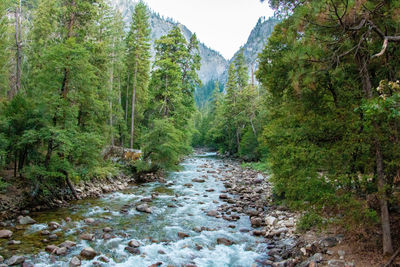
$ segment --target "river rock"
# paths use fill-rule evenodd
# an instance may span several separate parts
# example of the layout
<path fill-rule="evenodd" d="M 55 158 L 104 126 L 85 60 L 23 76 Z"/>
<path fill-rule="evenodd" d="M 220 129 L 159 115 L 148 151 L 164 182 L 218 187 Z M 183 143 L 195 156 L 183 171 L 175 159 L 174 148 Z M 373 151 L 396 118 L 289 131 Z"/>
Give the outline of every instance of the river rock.
<path fill-rule="evenodd" d="M 263 222 L 261 218 L 257 217 L 252 217 L 251 220 L 251 225 L 254 227 L 258 227 L 263 225 Z"/>
<path fill-rule="evenodd" d="M 189 237 L 189 235 L 185 233 L 181 232 L 178 232 L 177 234 L 179 238 L 183 239 L 184 238 Z"/>
<path fill-rule="evenodd" d="M 216 217 L 218 215 L 218 211 L 214 210 L 210 210 L 212 211 L 207 212 L 207 216 Z"/>
<path fill-rule="evenodd" d="M 41 235 L 50 235 L 50 231 L 46 230 L 42 230 L 44 231 L 41 231 Z"/>
<path fill-rule="evenodd" d="M 76 256 L 74 256 L 71 260 L 69 264 L 69 267 L 76 267 L 81 266 L 81 260 Z"/>
<path fill-rule="evenodd" d="M 54 245 L 48 245 L 47 247 L 46 245 L 45 251 L 52 254 L 52 253 L 56 251 L 59 247 Z"/>
<path fill-rule="evenodd" d="M 276 217 L 271 216 L 267 216 L 265 219 L 266 224 L 270 226 L 275 226 L 277 222 L 278 221 Z"/>
<path fill-rule="evenodd" d="M 56 248 L 55 254 L 60 256 L 61 255 L 66 255 L 67 253 L 67 248 L 65 247 L 61 247 L 57 249 Z"/>
<path fill-rule="evenodd" d="M 25 257 L 21 256 L 17 256 L 15 255 L 13 256 L 7 260 L 7 265 L 12 266 L 21 264 L 25 261 Z"/>
<path fill-rule="evenodd" d="M 84 219 L 84 222 L 87 224 L 93 224 L 95 221 L 95 219 L 91 218 L 88 218 Z"/>
<path fill-rule="evenodd" d="M 147 204 L 141 204 L 137 206 L 136 205 L 136 210 L 142 212 L 148 213 L 152 213 L 152 211 L 148 206 Z"/>
<path fill-rule="evenodd" d="M 72 241 L 67 240 L 67 241 L 64 242 L 59 245 L 59 247 L 64 247 L 68 249 L 72 249 L 71 248 L 76 246 L 76 243 Z"/>
<path fill-rule="evenodd" d="M 62 226 L 58 223 L 54 221 L 53 221 L 49 223 L 48 224 L 50 230 L 55 230 L 61 227 Z"/>
<path fill-rule="evenodd" d="M 205 183 L 206 181 L 204 179 L 196 178 L 191 180 L 193 181 L 191 182 L 201 183 Z"/>
<path fill-rule="evenodd" d="M 334 237 L 330 237 L 323 239 L 321 242 L 321 244 L 325 247 L 333 247 L 337 245 L 338 244 L 338 240 Z"/>
<path fill-rule="evenodd" d="M 218 197 L 222 200 L 224 200 L 229 198 L 228 195 L 224 194 L 222 194 Z"/>
<path fill-rule="evenodd" d="M 0 255 L 0 263 L 3 263 L 4 262 L 4 258 Z"/>
<path fill-rule="evenodd" d="M 112 228 L 108 227 L 105 227 L 103 230 L 104 233 L 109 233 L 113 231 Z"/>
<path fill-rule="evenodd" d="M 94 234 L 93 234 L 84 233 L 80 235 L 80 238 L 83 240 L 90 241 L 94 240 Z"/>
<path fill-rule="evenodd" d="M 140 245 L 141 245 L 139 241 L 135 240 L 131 240 L 130 242 L 129 240 L 128 246 L 136 248 L 140 247 Z"/>
<path fill-rule="evenodd" d="M 57 234 L 51 234 L 50 236 L 49 234 L 49 239 L 52 240 L 57 240 L 58 238 Z"/>
<path fill-rule="evenodd" d="M 92 260 L 95 256 L 96 258 L 97 253 L 94 249 L 90 247 L 88 247 L 84 248 L 80 253 L 80 256 L 85 259 L 88 260 Z"/>
<path fill-rule="evenodd" d="M 134 255 L 138 255 L 140 254 L 140 250 L 138 248 L 128 247 L 130 246 L 126 247 L 125 246 L 125 250 Z"/>
<path fill-rule="evenodd" d="M 34 224 L 37 222 L 29 216 L 21 216 L 19 217 L 18 218 L 18 223 L 22 225 Z"/>
<path fill-rule="evenodd" d="M 0 230 L 0 238 L 10 238 L 13 234 L 13 232 L 9 230 Z"/>
<path fill-rule="evenodd" d="M 229 246 L 233 244 L 234 244 L 234 242 L 229 240 L 225 238 L 218 238 L 217 240 L 217 244 L 222 245 L 220 244 L 224 245 Z"/>
<path fill-rule="evenodd" d="M 104 262 L 105 263 L 109 263 L 110 261 L 108 258 L 102 255 L 102 256 L 99 257 L 98 260 Z"/>

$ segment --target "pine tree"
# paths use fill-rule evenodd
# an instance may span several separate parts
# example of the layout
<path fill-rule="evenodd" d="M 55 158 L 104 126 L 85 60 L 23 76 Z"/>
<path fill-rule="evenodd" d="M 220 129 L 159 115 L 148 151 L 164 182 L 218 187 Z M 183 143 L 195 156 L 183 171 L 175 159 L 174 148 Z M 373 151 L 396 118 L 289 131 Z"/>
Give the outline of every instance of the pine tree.
<path fill-rule="evenodd" d="M 149 17 L 147 7 L 143 2 L 139 2 L 135 7 L 132 17 L 132 23 L 127 42 L 128 49 L 127 62 L 127 69 L 130 79 L 129 83 L 132 86 L 131 103 L 130 147 L 133 148 L 134 144 L 135 126 L 135 118 L 137 113 L 137 103 L 139 103 L 143 106 L 147 100 L 147 93 L 150 76 L 150 34 L 151 32 L 149 22 Z"/>
<path fill-rule="evenodd" d="M 0 99 L 5 97 L 9 89 L 9 73 L 10 55 L 9 32 L 9 23 L 7 15 L 6 17 L 8 5 L 8 1 L 1 1 L 0 6 L 0 51 L 2 51 L 0 54 Z"/>

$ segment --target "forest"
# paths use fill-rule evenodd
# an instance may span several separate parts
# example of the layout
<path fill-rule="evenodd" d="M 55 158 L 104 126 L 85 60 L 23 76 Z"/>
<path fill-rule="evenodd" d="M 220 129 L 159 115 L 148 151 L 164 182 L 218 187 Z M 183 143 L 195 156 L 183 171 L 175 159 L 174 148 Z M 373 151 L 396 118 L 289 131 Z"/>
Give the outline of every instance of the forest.
<path fill-rule="evenodd" d="M 106 0 L 51 0 L 29 1 L 1 0 L 0 5 L 0 166 L 0 190 L 7 190 L 9 177 L 21 177 L 32 189 L 32 195 L 44 199 L 52 195 L 56 188 L 66 186 L 75 194 L 74 184 L 116 172 L 122 167 L 103 157 L 103 151 L 109 146 L 142 150 L 142 157 L 133 165 L 134 172 L 150 172 L 177 170 L 182 159 L 193 151 L 193 147 L 206 147 L 228 157 L 244 161 L 243 165 L 271 174 L 274 202 L 304 213 L 297 227 L 307 229 L 335 224 L 362 240 L 377 239 L 385 255 L 392 255 L 400 243 L 399 221 L 400 199 L 400 1 L 362 0 L 268 0 L 280 21 L 259 57 L 256 78 L 251 77 L 242 50 L 230 65 L 226 85 L 214 80 L 202 86 L 197 73 L 200 68 L 199 42 L 195 34 L 188 41 L 178 26 L 155 42 L 155 60 L 151 63 L 150 26 L 147 6 L 140 1 L 135 7 L 129 27 L 124 22 L 121 14 L 113 9 Z"/>

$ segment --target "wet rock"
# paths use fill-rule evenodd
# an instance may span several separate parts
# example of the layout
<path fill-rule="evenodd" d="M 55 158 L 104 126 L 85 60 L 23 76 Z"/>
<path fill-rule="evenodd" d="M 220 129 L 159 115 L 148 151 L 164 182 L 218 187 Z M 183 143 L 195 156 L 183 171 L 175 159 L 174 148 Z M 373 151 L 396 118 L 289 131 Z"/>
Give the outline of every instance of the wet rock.
<path fill-rule="evenodd" d="M 160 262 L 158 262 L 149 266 L 150 267 L 158 267 L 162 265 L 164 263 Z"/>
<path fill-rule="evenodd" d="M 251 233 L 255 236 L 261 236 L 265 234 L 263 231 L 255 230 Z"/>
<path fill-rule="evenodd" d="M 110 261 L 108 258 L 102 255 L 102 256 L 99 257 L 98 260 L 105 263 L 109 263 Z"/>
<path fill-rule="evenodd" d="M 56 251 L 59 247 L 54 245 L 48 245 L 47 247 L 46 245 L 45 251 L 52 254 L 52 253 Z"/>
<path fill-rule="evenodd" d="M 76 256 L 74 256 L 71 260 L 69 264 L 69 267 L 76 267 L 81 266 L 81 260 Z"/>
<path fill-rule="evenodd" d="M 34 267 L 34 265 L 32 263 L 28 262 L 24 262 L 22 265 L 22 267 Z"/>
<path fill-rule="evenodd" d="M 85 233 L 80 235 L 80 239 L 88 241 L 90 241 L 94 240 L 94 234 L 91 234 Z"/>
<path fill-rule="evenodd" d="M 139 201 L 144 202 L 151 202 L 154 200 L 150 197 L 146 197 L 144 198 L 143 198 Z"/>
<path fill-rule="evenodd" d="M 141 204 L 137 206 L 136 205 L 136 210 L 140 212 L 141 212 L 150 213 L 148 214 L 152 213 L 152 210 L 149 208 L 147 204 Z"/>
<path fill-rule="evenodd" d="M 201 183 L 205 183 L 206 181 L 204 179 L 196 178 L 191 180 L 193 181 L 191 182 Z"/>
<path fill-rule="evenodd" d="M 204 191 L 208 192 L 214 192 L 216 190 L 214 189 L 208 189 Z"/>
<path fill-rule="evenodd" d="M 34 224 L 37 222 L 29 216 L 19 216 L 18 219 L 18 223 L 22 225 Z"/>
<path fill-rule="evenodd" d="M 92 260 L 95 256 L 96 258 L 97 253 L 94 249 L 90 247 L 88 247 L 84 248 L 80 253 L 80 256 L 85 259 L 88 260 Z"/>
<path fill-rule="evenodd" d="M 229 246 L 233 244 L 234 244 L 234 242 L 225 238 L 218 238 L 217 240 L 217 244 L 222 245 L 220 244 L 224 245 Z"/>
<path fill-rule="evenodd" d="M 21 264 L 25 261 L 25 257 L 21 256 L 17 256 L 15 255 L 13 256 L 7 260 L 6 264 L 10 266 L 18 265 Z"/>
<path fill-rule="evenodd" d="M 178 232 L 177 234 L 179 238 L 183 239 L 184 238 L 189 237 L 189 235 L 185 233 L 181 232 Z"/>
<path fill-rule="evenodd" d="M 68 240 L 64 242 L 59 245 L 59 247 L 64 247 L 68 249 L 70 249 L 76 246 L 76 243 Z"/>
<path fill-rule="evenodd" d="M 66 255 L 68 250 L 67 249 L 66 247 L 61 247 L 57 249 L 56 248 L 55 254 L 60 256 L 61 255 Z"/>
<path fill-rule="evenodd" d="M 102 236 L 102 237 L 104 240 L 108 240 L 112 238 L 112 235 L 108 233 L 104 233 Z"/>
<path fill-rule="evenodd" d="M 216 217 L 218 215 L 218 211 L 214 210 L 210 210 L 212 211 L 207 212 L 207 216 Z"/>
<path fill-rule="evenodd" d="M 140 250 L 138 248 L 130 247 L 125 247 L 125 250 L 134 255 L 140 255 Z"/>
<path fill-rule="evenodd" d="M 91 218 L 88 218 L 84 219 L 84 222 L 87 224 L 91 224 L 95 223 L 95 219 Z"/>
<path fill-rule="evenodd" d="M 189 183 L 185 184 L 184 185 L 184 186 L 189 188 L 193 187 L 193 184 Z"/>
<path fill-rule="evenodd" d="M 9 230 L 0 230 L 0 238 L 10 238 L 13 234 L 13 232 Z"/>
<path fill-rule="evenodd" d="M 158 254 L 163 255 L 167 254 L 166 253 L 166 252 L 162 250 L 158 250 Z"/>
<path fill-rule="evenodd" d="M 129 240 L 128 246 L 131 247 L 137 248 L 141 246 L 139 245 L 141 245 L 139 241 L 135 240 L 131 240 L 130 242 Z"/>
<path fill-rule="evenodd" d="M 41 231 L 41 235 L 50 235 L 50 231 L 46 230 L 42 230 L 44 231 Z"/>
<path fill-rule="evenodd" d="M 66 217 L 65 220 L 67 223 L 71 222 L 73 220 L 69 217 Z"/>
<path fill-rule="evenodd" d="M 112 228 L 108 227 L 105 227 L 103 230 L 104 233 L 109 233 L 113 231 Z"/>
<path fill-rule="evenodd" d="M 222 200 L 224 200 L 229 198 L 228 195 L 224 194 L 222 194 L 218 197 Z"/>
<path fill-rule="evenodd" d="M 50 230 L 55 230 L 61 227 L 62 226 L 58 223 L 54 221 L 53 221 L 49 223 L 48 224 Z"/>

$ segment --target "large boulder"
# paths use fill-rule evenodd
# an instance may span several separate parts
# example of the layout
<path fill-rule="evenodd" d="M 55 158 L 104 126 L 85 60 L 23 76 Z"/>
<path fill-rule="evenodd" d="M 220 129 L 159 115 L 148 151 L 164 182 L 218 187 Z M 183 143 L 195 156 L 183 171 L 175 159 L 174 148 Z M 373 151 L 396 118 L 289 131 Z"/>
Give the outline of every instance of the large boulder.
<path fill-rule="evenodd" d="M 234 242 L 229 240 L 225 238 L 218 238 L 217 240 L 217 244 L 222 245 L 220 244 L 224 245 L 229 246 L 233 244 L 234 244 Z"/>

